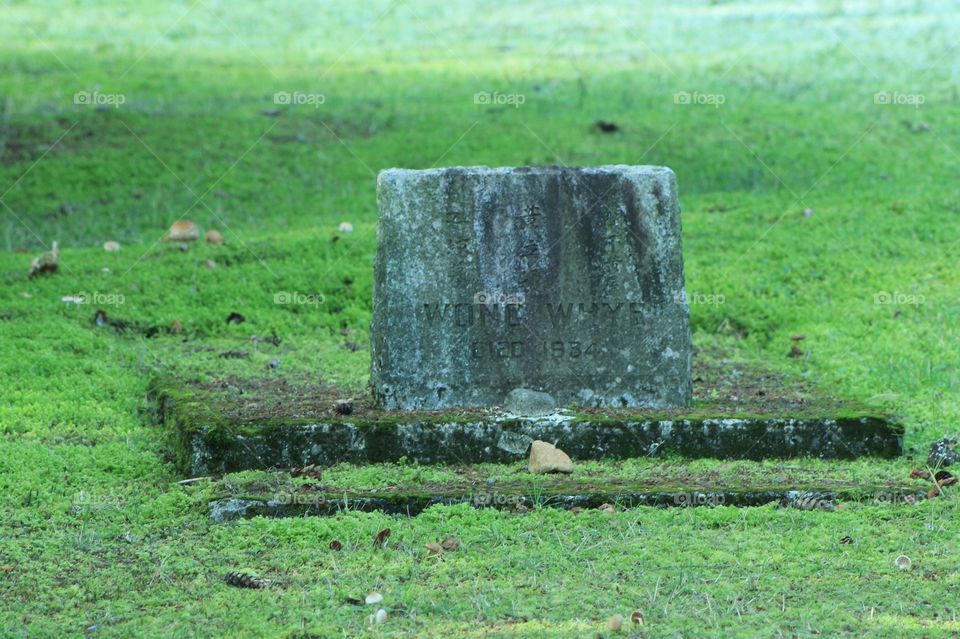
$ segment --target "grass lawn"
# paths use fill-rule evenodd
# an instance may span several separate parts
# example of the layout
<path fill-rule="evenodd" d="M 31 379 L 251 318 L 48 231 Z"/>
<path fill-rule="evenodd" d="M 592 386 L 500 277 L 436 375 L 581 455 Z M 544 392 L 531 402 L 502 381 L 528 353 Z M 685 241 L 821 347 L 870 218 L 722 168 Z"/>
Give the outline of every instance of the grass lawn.
<path fill-rule="evenodd" d="M 0 637 L 606 636 L 609 616 L 643 610 L 645 625 L 624 627 L 623 636 L 926 637 L 958 635 L 960 505 L 954 493 L 908 506 L 859 502 L 833 512 L 775 508 L 642 508 L 574 513 L 545 507 L 524 514 L 439 505 L 414 518 L 347 512 L 332 517 L 209 523 L 207 485 L 184 485 L 172 458 L 173 437 L 155 422 L 147 390 L 158 373 L 176 368 L 204 381 L 249 373 L 321 382 L 362 394 L 367 378 L 378 170 L 392 166 L 662 164 L 675 170 L 680 184 L 685 265 L 695 345 L 738 352 L 903 417 L 907 457 L 829 465 L 830 476 L 870 482 L 900 481 L 924 462 L 929 442 L 956 430 L 960 415 L 960 111 L 956 59 L 960 25 L 951 2 L 681 0 L 668 3 L 536 1 L 517 3 L 427 0 L 306 3 L 247 1 L 0 0 Z M 443 479 L 446 470 L 397 467 L 342 470 L 342 481 L 378 486 Z M 180 217 L 224 233 L 223 246 L 195 243 L 185 252 L 160 237 Z M 731 483 L 772 471 L 762 463 L 698 461 L 694 469 Z M 28 280 L 30 260 L 57 240 L 62 248 L 59 273 Z M 265 591 L 229 588 L 223 574 L 247 568 L 276 582 Z M 621 478 L 679 470 L 683 459 L 615 465 Z M 387 622 L 370 626 L 371 608 L 344 603 L 372 591 L 383 593 Z M 433 559 L 423 546 L 452 534 L 462 541 L 461 549 Z M 122 333 L 95 325 L 97 308 L 127 327 Z M 393 531 L 386 548 L 373 548 L 372 539 L 385 526 Z M 801 357 L 787 358 L 795 334 L 804 334 Z M 276 304 L 285 292 L 319 303 Z M 251 352 L 246 360 L 217 357 L 230 349 Z M 899 554 L 912 558 L 912 570 L 896 569 Z M 600 132 L 597 120 L 616 123 L 617 131 Z M 89 304 L 61 301 L 83 293 Z"/>

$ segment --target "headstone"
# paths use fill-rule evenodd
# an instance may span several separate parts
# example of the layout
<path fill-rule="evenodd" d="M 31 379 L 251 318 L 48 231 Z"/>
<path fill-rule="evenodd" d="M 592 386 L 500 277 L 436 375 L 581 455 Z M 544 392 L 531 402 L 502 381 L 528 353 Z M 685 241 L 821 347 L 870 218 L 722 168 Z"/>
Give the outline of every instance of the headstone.
<path fill-rule="evenodd" d="M 678 198 L 675 174 L 665 167 L 619 165 L 584 168 L 538 167 L 507 168 L 463 167 L 422 170 L 385 169 L 378 177 L 379 219 L 373 314 L 371 384 L 375 400 L 383 408 L 410 409 L 503 405 L 513 390 L 524 389 L 546 393 L 559 405 L 668 408 L 688 405 L 691 400 L 691 344 L 683 272 Z"/>

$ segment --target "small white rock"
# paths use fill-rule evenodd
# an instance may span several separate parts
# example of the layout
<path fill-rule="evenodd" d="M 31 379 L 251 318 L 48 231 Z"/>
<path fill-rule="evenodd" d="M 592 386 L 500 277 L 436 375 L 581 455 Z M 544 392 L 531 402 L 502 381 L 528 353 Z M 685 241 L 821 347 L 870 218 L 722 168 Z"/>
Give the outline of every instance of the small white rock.
<path fill-rule="evenodd" d="M 373 605 L 378 604 L 382 602 L 384 598 L 381 593 L 375 592 L 370 592 L 366 597 L 364 602 L 368 605 Z"/>
<path fill-rule="evenodd" d="M 387 614 L 386 610 L 381 608 L 382 609 L 378 609 L 374 616 L 374 624 L 382 624 L 386 622 L 387 618 Z"/>
<path fill-rule="evenodd" d="M 119 251 L 121 247 L 119 243 L 114 241 L 108 241 L 103 244 L 104 251 L 113 252 Z"/>
<path fill-rule="evenodd" d="M 353 226 L 350 222 L 341 222 L 338 228 L 339 232 L 344 233 L 350 233 L 354 231 Z"/>
<path fill-rule="evenodd" d="M 909 570 L 912 566 L 912 560 L 905 555 L 901 555 L 896 558 L 895 563 L 896 567 L 901 570 Z"/>

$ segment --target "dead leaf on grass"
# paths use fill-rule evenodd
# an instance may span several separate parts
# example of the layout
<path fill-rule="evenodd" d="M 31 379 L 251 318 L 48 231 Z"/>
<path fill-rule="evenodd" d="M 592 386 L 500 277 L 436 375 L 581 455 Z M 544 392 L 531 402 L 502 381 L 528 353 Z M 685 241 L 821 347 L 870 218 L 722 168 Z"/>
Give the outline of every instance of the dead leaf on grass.
<path fill-rule="evenodd" d="M 610 618 L 607 624 L 608 631 L 613 632 L 618 632 L 621 630 L 624 620 L 623 616 L 619 614 L 613 614 Z"/>
<path fill-rule="evenodd" d="M 322 467 L 315 464 L 311 464 L 301 467 L 294 467 L 289 470 L 291 477 L 307 477 L 319 480 L 322 479 Z"/>
<path fill-rule="evenodd" d="M 459 539 L 453 536 L 449 536 L 441 542 L 441 547 L 446 551 L 455 551 L 459 548 L 461 543 Z"/>
<path fill-rule="evenodd" d="M 378 532 L 374 539 L 374 547 L 378 547 L 382 548 L 386 546 L 388 540 L 391 534 L 391 528 L 385 528 Z"/>

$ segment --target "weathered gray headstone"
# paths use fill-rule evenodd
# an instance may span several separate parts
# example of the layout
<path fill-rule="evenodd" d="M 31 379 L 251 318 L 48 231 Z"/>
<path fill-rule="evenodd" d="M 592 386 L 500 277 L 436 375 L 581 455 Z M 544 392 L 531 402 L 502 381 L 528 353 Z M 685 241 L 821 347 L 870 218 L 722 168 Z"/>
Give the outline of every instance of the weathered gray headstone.
<path fill-rule="evenodd" d="M 584 168 L 509 168 L 461 167 L 427 170 L 386 169 L 378 175 L 379 221 L 373 313 L 371 386 L 377 403 L 386 408 L 430 408 L 503 405 L 511 391 L 520 388 L 547 393 L 560 405 L 668 408 L 687 405 L 691 402 L 691 345 L 683 273 L 678 197 L 674 172 L 664 167 L 619 165 Z"/>

